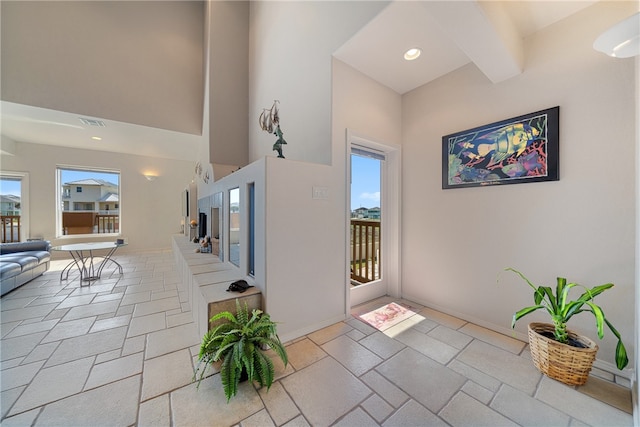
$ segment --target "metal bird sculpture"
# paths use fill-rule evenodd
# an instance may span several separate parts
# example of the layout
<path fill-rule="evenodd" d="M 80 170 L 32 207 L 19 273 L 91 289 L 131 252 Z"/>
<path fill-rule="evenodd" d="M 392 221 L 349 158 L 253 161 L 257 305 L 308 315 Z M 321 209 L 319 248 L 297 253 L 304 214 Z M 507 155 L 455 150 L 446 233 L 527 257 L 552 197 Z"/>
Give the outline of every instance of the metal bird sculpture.
<path fill-rule="evenodd" d="M 259 125 L 262 130 L 276 135 L 277 139 L 273 146 L 273 150 L 278 153 L 278 158 L 285 158 L 282 152 L 282 145 L 287 144 L 283 137 L 283 133 L 280 128 L 279 121 L 278 100 L 275 100 L 271 108 L 264 108 L 259 117 Z"/>

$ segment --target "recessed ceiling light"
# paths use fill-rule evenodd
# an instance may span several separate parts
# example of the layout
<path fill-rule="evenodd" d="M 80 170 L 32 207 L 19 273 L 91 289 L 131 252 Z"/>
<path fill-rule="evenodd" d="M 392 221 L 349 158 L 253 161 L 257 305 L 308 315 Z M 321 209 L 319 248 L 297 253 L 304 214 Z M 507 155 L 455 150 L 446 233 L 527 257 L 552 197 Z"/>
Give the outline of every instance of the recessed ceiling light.
<path fill-rule="evenodd" d="M 101 141 L 102 139 L 101 137 L 97 136 L 92 136 L 91 139 L 97 141 Z"/>
<path fill-rule="evenodd" d="M 409 61 L 417 59 L 420 55 L 421 53 L 421 49 L 416 47 L 409 49 L 404 53 L 404 59 Z"/>

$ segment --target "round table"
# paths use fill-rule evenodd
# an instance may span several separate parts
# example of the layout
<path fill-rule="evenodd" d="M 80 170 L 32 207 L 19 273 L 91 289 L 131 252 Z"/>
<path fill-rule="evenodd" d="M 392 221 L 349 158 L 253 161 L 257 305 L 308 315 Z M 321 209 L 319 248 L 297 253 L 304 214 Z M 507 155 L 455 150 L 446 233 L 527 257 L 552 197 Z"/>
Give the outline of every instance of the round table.
<path fill-rule="evenodd" d="M 54 251 L 68 251 L 73 259 L 62 271 L 60 276 L 60 280 L 67 280 L 71 268 L 75 265 L 78 269 L 80 273 L 80 286 L 84 282 L 88 282 L 88 285 L 100 278 L 104 266 L 109 262 L 116 264 L 120 274 L 123 274 L 123 269 L 121 265 L 112 258 L 118 248 L 126 245 L 126 243 L 106 242 L 91 242 L 87 243 L 80 243 L 55 246 L 51 248 Z M 100 255 L 94 255 L 94 251 L 99 251 L 101 250 L 106 251 L 106 254 Z M 102 259 L 96 263 L 96 258 Z"/>

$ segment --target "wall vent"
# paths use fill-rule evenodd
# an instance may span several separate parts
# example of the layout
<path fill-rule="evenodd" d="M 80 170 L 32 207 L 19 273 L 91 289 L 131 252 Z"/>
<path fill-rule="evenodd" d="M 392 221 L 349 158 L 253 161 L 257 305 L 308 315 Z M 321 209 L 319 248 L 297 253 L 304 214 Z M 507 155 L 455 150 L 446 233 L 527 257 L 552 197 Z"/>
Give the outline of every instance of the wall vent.
<path fill-rule="evenodd" d="M 84 124 L 90 126 L 104 127 L 106 126 L 104 122 L 100 120 L 88 118 L 79 118 L 80 121 Z"/>

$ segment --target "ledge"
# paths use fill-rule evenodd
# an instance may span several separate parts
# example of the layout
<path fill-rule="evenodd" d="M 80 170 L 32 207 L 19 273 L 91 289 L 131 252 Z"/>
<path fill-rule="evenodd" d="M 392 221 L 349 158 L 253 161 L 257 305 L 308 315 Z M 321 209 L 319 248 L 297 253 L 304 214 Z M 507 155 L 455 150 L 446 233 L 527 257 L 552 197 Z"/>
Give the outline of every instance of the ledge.
<path fill-rule="evenodd" d="M 198 247 L 198 243 L 192 243 L 185 235 L 174 235 L 172 245 L 173 251 L 181 281 L 180 294 L 181 303 L 189 302 L 194 320 L 198 328 L 198 332 L 202 337 L 209 328 L 209 319 L 218 312 L 225 311 L 235 312 L 235 300 L 239 299 L 242 305 L 246 302 L 249 309 L 262 309 L 262 298 L 260 290 L 255 286 L 242 293 L 226 291 L 231 283 L 242 278 L 240 271 L 235 267 L 227 263 L 221 262 L 217 255 L 209 253 L 198 253 L 194 252 Z"/>

